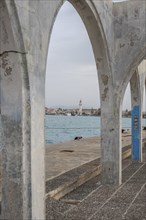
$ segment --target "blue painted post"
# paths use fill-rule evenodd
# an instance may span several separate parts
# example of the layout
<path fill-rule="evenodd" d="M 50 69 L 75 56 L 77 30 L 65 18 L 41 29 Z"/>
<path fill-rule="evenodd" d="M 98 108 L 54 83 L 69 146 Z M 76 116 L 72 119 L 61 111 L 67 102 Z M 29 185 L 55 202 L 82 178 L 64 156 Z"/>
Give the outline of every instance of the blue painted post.
<path fill-rule="evenodd" d="M 139 106 L 134 106 L 132 112 L 132 159 L 138 161 L 142 160 L 141 159 L 141 110 Z"/>

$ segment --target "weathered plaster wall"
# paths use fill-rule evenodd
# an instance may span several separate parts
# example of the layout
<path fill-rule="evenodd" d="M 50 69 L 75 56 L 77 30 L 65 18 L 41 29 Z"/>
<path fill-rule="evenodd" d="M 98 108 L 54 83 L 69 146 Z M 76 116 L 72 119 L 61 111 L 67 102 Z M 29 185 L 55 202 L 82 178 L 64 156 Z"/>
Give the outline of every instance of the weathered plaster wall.
<path fill-rule="evenodd" d="M 142 100 L 144 99 L 144 90 L 145 86 L 146 74 L 146 60 L 144 59 L 140 64 L 138 67 L 138 72 L 140 75 L 140 85 L 141 95 L 141 99 L 142 103 L 146 100 Z"/>
<path fill-rule="evenodd" d="M 136 1 L 131 0 L 133 1 L 128 1 L 114 4 L 113 10 L 114 18 L 114 54 L 113 58 L 114 68 L 114 73 L 115 89 L 123 94 L 132 75 L 135 71 L 140 62 L 142 61 L 146 53 L 146 2 L 142 0 Z"/>

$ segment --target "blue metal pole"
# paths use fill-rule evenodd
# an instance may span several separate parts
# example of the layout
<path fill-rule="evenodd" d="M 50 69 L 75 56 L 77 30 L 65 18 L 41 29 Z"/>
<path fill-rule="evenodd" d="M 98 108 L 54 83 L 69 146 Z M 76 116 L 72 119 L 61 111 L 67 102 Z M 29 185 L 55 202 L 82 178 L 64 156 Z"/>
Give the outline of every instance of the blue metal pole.
<path fill-rule="evenodd" d="M 141 110 L 139 106 L 134 106 L 132 112 L 132 159 L 138 161 L 142 160 L 141 159 L 140 157 L 141 153 L 141 148 L 140 150 L 141 146 Z"/>

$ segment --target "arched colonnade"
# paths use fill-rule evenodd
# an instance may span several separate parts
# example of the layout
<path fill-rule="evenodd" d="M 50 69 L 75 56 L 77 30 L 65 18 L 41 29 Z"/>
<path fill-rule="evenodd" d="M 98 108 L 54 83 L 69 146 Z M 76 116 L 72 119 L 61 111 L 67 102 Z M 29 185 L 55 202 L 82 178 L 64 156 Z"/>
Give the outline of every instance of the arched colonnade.
<path fill-rule="evenodd" d="M 5 219 L 45 219 L 45 167 L 44 156 L 45 152 L 44 145 L 44 123 L 45 81 L 46 63 L 52 28 L 59 10 L 65 1 L 59 0 L 52 1 L 46 0 L 31 1 L 27 0 L 23 1 L 15 0 L 1 0 L 0 6 L 0 98 L 2 133 L 1 137 L 2 171 L 2 214 Z M 121 184 L 122 180 L 121 149 L 121 122 L 120 124 L 122 102 L 126 88 L 129 82 L 131 83 L 132 103 L 132 115 L 133 125 L 132 130 L 133 160 L 142 161 L 141 121 L 143 94 L 145 83 L 145 73 L 139 64 L 143 61 L 141 65 L 145 66 L 144 58 L 146 57 L 146 2 L 142 0 L 136 1 L 126 1 L 119 3 L 114 3 L 110 0 L 95 1 L 83 0 L 68 0 L 78 12 L 84 23 L 90 38 L 95 58 L 98 73 L 101 105 L 101 144 L 102 184 Z M 136 118 L 138 125 L 138 129 L 133 126 Z"/>

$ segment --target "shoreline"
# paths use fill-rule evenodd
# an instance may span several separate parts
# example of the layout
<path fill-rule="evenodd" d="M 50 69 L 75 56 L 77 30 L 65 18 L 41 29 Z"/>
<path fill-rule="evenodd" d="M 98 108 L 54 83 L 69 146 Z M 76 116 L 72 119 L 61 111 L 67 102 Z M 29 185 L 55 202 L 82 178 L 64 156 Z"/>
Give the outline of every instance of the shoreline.
<path fill-rule="evenodd" d="M 95 159 L 100 158 L 101 152 L 101 137 L 97 136 L 93 137 L 85 138 L 79 140 L 75 140 L 69 141 L 59 144 L 47 144 L 46 147 L 45 157 L 46 163 L 46 177 L 47 179 L 52 178 L 61 174 L 62 173 L 66 172 L 69 170 Z M 131 132 L 122 134 L 122 147 L 126 146 L 131 145 Z M 146 130 L 144 131 L 143 132 L 143 140 L 146 136 Z"/>

